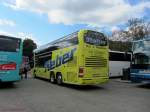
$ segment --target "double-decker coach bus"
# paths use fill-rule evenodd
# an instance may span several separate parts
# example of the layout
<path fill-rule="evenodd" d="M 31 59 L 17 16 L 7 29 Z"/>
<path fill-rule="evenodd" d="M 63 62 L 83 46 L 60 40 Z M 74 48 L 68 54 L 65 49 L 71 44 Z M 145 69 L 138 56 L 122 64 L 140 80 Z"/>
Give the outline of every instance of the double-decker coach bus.
<path fill-rule="evenodd" d="M 22 44 L 21 39 L 8 36 L 6 36 L 0 35 L 0 82 L 12 82 L 20 80 L 19 72 L 20 64 L 21 66 L 22 56 Z"/>
<path fill-rule="evenodd" d="M 81 30 L 77 32 L 76 32 L 64 37 L 50 43 L 35 50 L 34 51 L 34 68 L 33 73 L 35 77 L 45 78 L 50 80 L 50 82 L 60 84 L 64 83 L 80 85 L 86 85 L 99 84 L 107 82 L 109 78 L 108 75 L 108 67 L 109 67 L 108 63 L 109 59 L 107 38 L 105 37 L 103 33 L 98 32 L 89 30 Z"/>
<path fill-rule="evenodd" d="M 143 39 L 136 41 L 133 42 L 132 53 L 133 51 L 133 58 L 131 68 L 131 72 L 130 70 L 131 75 L 131 79 L 134 83 L 135 82 L 150 81 L 150 38 L 145 38 L 147 39 Z"/>

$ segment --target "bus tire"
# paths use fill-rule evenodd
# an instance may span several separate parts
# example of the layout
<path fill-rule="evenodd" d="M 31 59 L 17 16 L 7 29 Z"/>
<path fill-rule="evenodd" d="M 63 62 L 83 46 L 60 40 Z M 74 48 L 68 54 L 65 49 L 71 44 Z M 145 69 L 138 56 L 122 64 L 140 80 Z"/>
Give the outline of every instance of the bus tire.
<path fill-rule="evenodd" d="M 54 72 L 51 72 L 50 75 L 50 81 L 51 83 L 55 83 L 55 77 Z"/>
<path fill-rule="evenodd" d="M 14 81 L 9 81 L 11 82 L 7 82 L 5 83 L 9 86 L 13 86 L 14 85 Z"/>
<path fill-rule="evenodd" d="M 36 73 L 34 73 L 33 76 L 35 78 L 37 78 Z"/>
<path fill-rule="evenodd" d="M 56 78 L 58 86 L 59 85 L 61 85 L 63 83 L 62 78 L 62 74 L 61 73 L 57 73 Z"/>
<path fill-rule="evenodd" d="M 35 74 L 34 73 L 33 78 L 37 78 Z"/>
<path fill-rule="evenodd" d="M 36 74 L 36 70 L 34 70 L 33 75 L 34 78 L 37 78 Z"/>

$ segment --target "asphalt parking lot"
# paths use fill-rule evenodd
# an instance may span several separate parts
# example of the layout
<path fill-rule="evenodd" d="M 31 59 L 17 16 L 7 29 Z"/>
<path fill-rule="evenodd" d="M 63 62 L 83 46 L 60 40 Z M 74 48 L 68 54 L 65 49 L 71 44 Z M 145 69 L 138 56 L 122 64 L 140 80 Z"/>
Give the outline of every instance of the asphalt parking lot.
<path fill-rule="evenodd" d="M 48 83 L 50 82 L 43 80 L 30 78 L 26 80 L 24 78 L 23 80 L 12 85 L 1 84 L 0 87 L 0 112 L 149 112 L 150 104 L 150 84 L 135 84 L 128 82 L 121 81 L 118 79 L 112 79 L 106 84 L 95 86 L 85 86 L 81 87 L 81 86 L 66 85 L 60 86 L 54 84 Z"/>

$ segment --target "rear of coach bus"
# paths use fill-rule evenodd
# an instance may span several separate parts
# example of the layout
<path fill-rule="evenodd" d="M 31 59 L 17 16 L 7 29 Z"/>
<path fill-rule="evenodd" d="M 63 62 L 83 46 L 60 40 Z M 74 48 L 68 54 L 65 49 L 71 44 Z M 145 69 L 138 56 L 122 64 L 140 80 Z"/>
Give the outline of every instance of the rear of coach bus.
<path fill-rule="evenodd" d="M 11 37 L 0 35 L 0 82 L 12 82 L 20 80 L 19 72 L 19 68 L 21 63 L 22 57 L 22 46 L 21 39 Z"/>
<path fill-rule="evenodd" d="M 108 82 L 109 77 L 108 74 L 109 71 L 108 70 L 109 57 L 108 48 L 108 44 L 107 37 L 102 33 L 94 31 L 88 30 L 81 30 L 78 35 L 79 39 L 79 56 L 78 61 L 79 65 L 79 69 L 78 73 L 79 83 L 83 85 L 101 84 L 102 83 Z"/>

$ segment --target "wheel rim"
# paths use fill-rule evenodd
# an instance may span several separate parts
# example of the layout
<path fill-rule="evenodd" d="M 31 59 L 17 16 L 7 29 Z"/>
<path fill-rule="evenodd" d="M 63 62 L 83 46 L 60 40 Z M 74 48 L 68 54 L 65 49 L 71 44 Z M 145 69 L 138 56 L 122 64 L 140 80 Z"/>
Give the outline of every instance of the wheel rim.
<path fill-rule="evenodd" d="M 54 82 L 54 76 L 51 76 L 51 80 L 50 78 L 51 82 Z"/>
<path fill-rule="evenodd" d="M 58 75 L 57 79 L 57 83 L 60 84 L 62 83 L 62 76 L 60 75 Z"/>

